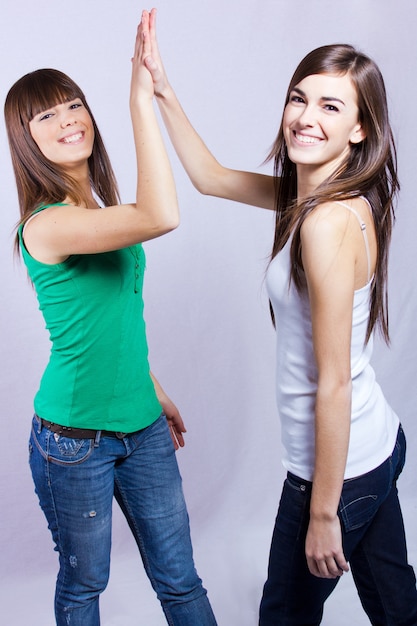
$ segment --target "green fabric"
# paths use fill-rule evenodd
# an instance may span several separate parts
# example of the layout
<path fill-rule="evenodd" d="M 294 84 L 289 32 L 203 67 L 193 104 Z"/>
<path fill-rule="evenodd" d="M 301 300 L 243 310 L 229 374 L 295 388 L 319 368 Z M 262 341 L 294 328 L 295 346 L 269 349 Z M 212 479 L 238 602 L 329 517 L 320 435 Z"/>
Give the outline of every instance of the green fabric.
<path fill-rule="evenodd" d="M 50 359 L 42 378 L 34 403 L 36 413 L 42 418 L 61 425 L 85 428 L 131 432 L 147 426 L 157 419 L 161 411 L 150 375 L 143 309 L 142 289 L 145 266 L 145 255 L 141 245 L 105 253 L 70 256 L 64 263 L 49 265 L 36 261 L 25 248 L 20 227 L 19 234 L 23 258 L 37 293 L 40 309 L 44 317 L 52 344 Z"/>

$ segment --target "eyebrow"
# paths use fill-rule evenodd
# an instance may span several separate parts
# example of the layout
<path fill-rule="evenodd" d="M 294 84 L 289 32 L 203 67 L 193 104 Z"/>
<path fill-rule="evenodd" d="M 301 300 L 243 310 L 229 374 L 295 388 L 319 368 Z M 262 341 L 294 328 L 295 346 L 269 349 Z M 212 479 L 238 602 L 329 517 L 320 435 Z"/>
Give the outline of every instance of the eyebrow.
<path fill-rule="evenodd" d="M 326 96 L 322 96 L 320 101 L 327 102 L 334 101 L 339 102 L 344 106 L 346 106 L 345 102 L 339 98 L 335 97 Z M 306 94 L 302 90 L 297 87 L 295 87 L 290 91 L 298 93 L 301 97 L 306 97 Z"/>

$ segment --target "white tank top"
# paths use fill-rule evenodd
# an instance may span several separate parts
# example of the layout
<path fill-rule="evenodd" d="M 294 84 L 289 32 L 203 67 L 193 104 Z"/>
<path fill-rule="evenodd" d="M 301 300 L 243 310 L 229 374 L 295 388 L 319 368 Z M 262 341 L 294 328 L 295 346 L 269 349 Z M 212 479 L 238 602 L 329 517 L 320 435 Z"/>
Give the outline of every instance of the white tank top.
<path fill-rule="evenodd" d="M 274 312 L 276 324 L 276 393 L 284 449 L 283 464 L 287 470 L 300 477 L 312 481 L 315 457 L 315 402 L 317 390 L 317 370 L 313 351 L 311 317 L 308 294 L 306 289 L 299 292 L 290 278 L 290 239 L 269 265 L 266 278 L 267 289 Z M 363 233 L 368 260 L 368 283 L 354 292 L 351 350 L 352 404 L 350 439 L 345 474 L 345 479 L 361 475 L 375 468 L 388 458 L 394 448 L 399 424 L 398 418 L 386 401 L 380 388 L 375 379 L 375 374 L 370 362 L 373 349 L 373 336 L 365 346 L 366 333 L 370 312 L 370 294 L 372 286 L 372 278 L 369 274 L 370 260 L 366 227 L 358 213 L 347 204 L 338 202 L 356 215 Z"/>

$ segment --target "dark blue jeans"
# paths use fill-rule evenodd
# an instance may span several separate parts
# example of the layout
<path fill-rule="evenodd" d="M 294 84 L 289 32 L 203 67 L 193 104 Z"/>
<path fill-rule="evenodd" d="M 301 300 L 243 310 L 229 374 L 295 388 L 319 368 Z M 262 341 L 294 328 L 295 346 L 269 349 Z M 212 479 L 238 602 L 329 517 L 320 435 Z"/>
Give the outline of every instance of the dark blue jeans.
<path fill-rule="evenodd" d="M 30 464 L 37 493 L 59 554 L 60 567 L 56 585 L 55 604 L 57 626 L 99 626 L 99 595 L 106 587 L 109 576 L 113 495 L 117 499 L 138 545 L 146 571 L 160 601 L 168 623 L 172 626 L 215 626 L 216 622 L 205 591 L 194 567 L 188 517 L 174 448 L 165 417 L 163 416 L 150 426 L 122 439 L 99 435 L 95 439 L 74 439 L 55 434 L 46 428 L 41 428 L 38 418 L 34 417 L 30 441 Z"/>
<path fill-rule="evenodd" d="M 341 522 L 344 554 L 349 563 L 363 608 L 374 626 L 417 626 L 417 601 L 416 580 L 413 569 L 408 563 L 404 527 L 398 497 L 396 482 L 405 462 L 406 441 L 401 426 L 392 455 L 381 466 L 362 476 L 344 482 L 338 513 Z M 315 626 L 321 623 L 324 603 L 340 579 L 324 579 L 313 576 L 308 569 L 305 554 L 305 542 L 309 521 L 309 513 L 312 484 L 289 473 L 284 484 L 272 540 L 268 572 L 260 608 L 260 626 Z"/>

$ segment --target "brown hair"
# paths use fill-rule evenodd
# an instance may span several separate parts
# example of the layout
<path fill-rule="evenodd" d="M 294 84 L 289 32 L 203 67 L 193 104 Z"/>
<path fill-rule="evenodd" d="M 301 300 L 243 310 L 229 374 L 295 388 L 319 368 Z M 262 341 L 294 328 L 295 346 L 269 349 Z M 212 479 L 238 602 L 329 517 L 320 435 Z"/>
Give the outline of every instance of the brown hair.
<path fill-rule="evenodd" d="M 302 271 L 300 235 L 300 228 L 307 214 L 320 203 L 363 196 L 367 198 L 372 208 L 377 240 L 377 260 L 371 296 L 370 317 L 367 332 L 367 341 L 375 325 L 379 328 L 385 340 L 389 343 L 387 288 L 388 253 L 393 223 L 395 218 L 393 200 L 400 187 L 397 175 L 395 146 L 389 121 L 385 87 L 382 75 L 374 61 L 351 46 L 343 43 L 318 48 L 309 53 L 299 64 L 290 82 L 285 101 L 286 106 L 293 88 L 308 76 L 318 74 L 348 74 L 356 89 L 358 101 L 359 119 L 366 136 L 362 142 L 350 145 L 350 153 L 340 167 L 321 183 L 309 197 L 297 202 L 297 178 L 296 165 L 290 161 L 284 139 L 282 122 L 276 139 L 267 158 L 274 159 L 274 173 L 276 177 L 276 226 L 271 259 L 282 249 L 292 232 L 291 257 L 292 266 L 291 275 L 298 289 L 302 288 Z"/>
<path fill-rule="evenodd" d="M 82 91 L 74 81 L 62 72 L 54 69 L 40 69 L 24 75 L 12 86 L 7 95 L 4 108 L 5 120 L 14 172 L 16 181 L 20 211 L 20 220 L 18 225 L 23 224 L 38 207 L 47 204 L 61 202 L 68 197 L 76 204 L 87 202 L 77 182 L 65 172 L 63 168 L 46 158 L 40 150 L 31 135 L 29 124 L 35 115 L 56 105 L 79 98 L 87 110 L 92 120 L 95 136 L 92 153 L 88 161 L 91 187 L 101 201 L 107 205 L 116 205 L 119 201 L 119 194 L 115 177 L 104 144 L 93 116 Z M 17 248 L 19 243 L 16 237 Z"/>

